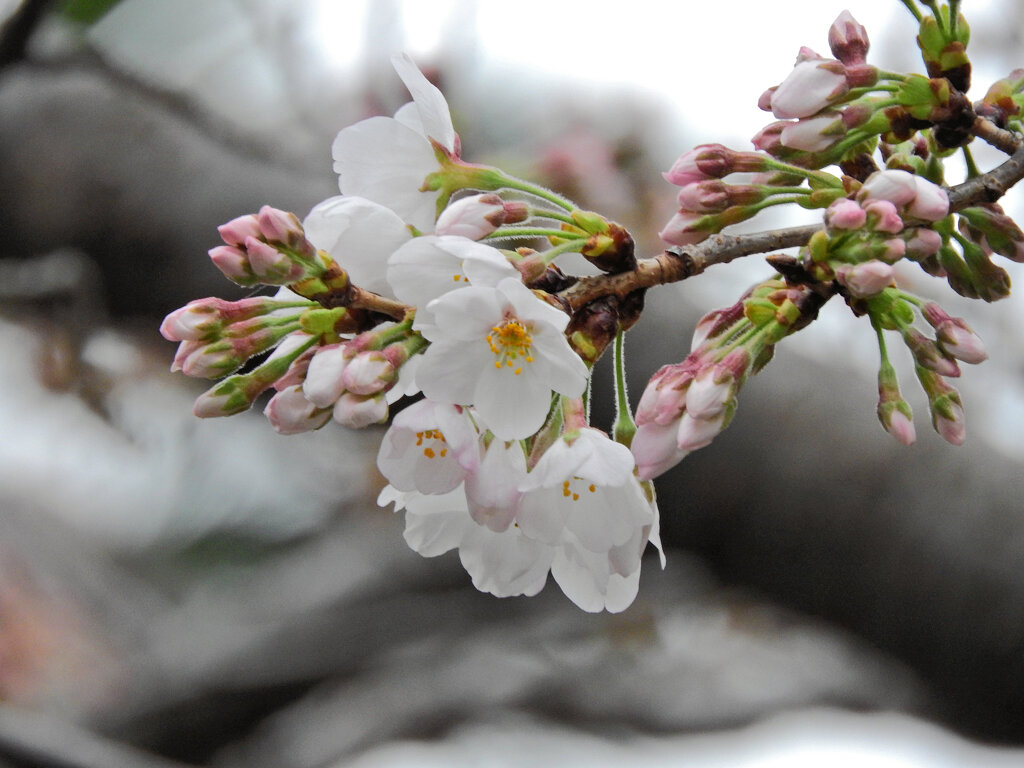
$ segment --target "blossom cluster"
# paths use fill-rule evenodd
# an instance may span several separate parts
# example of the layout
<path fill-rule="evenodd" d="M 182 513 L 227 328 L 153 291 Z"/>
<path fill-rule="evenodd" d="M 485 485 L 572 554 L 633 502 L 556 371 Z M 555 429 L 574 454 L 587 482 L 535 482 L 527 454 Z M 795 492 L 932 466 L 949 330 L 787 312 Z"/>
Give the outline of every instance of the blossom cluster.
<path fill-rule="evenodd" d="M 213 264 L 238 285 L 278 285 L 276 295 L 229 302 L 214 298 L 194 302 L 168 315 L 160 330 L 180 344 L 173 368 L 188 375 L 223 379 L 196 401 L 199 416 L 229 415 L 246 409 L 268 388 L 275 391 L 263 411 L 277 431 L 287 435 L 317 429 L 332 421 L 356 428 L 387 422 L 393 404 L 420 398 L 399 412 L 384 437 L 377 465 L 389 483 L 379 500 L 405 510 L 407 542 L 428 557 L 455 548 L 478 588 L 502 596 L 537 593 L 550 574 L 568 596 L 587 611 L 623 611 L 637 594 L 642 552 L 651 541 L 660 549 L 657 509 L 651 484 L 640 479 L 629 447 L 588 424 L 582 400 L 594 360 L 608 340 L 589 338 L 585 326 L 569 329 L 570 317 L 557 299 L 541 288 L 562 275 L 553 262 L 563 252 L 580 253 L 605 270 L 620 269 L 632 259 L 632 242 L 621 227 L 493 170 L 464 163 L 445 99 L 406 56 L 393 61 L 414 99 L 392 117 L 373 117 L 341 130 L 332 147 L 341 194 L 316 205 L 304 220 L 269 206 L 219 227 L 224 244 L 209 251 Z M 546 251 L 498 249 L 493 243 L 541 236 L 554 245 Z M 264 362 L 242 371 L 252 356 L 270 351 Z"/>
<path fill-rule="evenodd" d="M 1024 232 L 994 203 L 952 194 L 944 177 L 944 159 L 963 146 L 970 176 L 978 175 L 966 147 L 982 122 L 1021 127 L 1024 70 L 997 82 L 974 107 L 963 94 L 970 80 L 966 21 L 931 2 L 929 17 L 904 0 L 921 24 L 918 42 L 928 75 L 888 73 L 867 62 L 868 32 L 845 10 L 829 28 L 830 59 L 803 47 L 789 76 L 763 94 L 758 105 L 777 118 L 752 138 L 752 151 L 708 143 L 683 153 L 663 177 L 677 188 L 678 209 L 659 234 L 673 248 L 640 263 L 627 229 L 544 188 L 492 168 L 466 162 L 444 97 L 405 55 L 392 60 L 413 99 L 392 116 L 371 117 L 341 130 L 331 147 L 341 193 L 316 205 L 304 219 L 270 207 L 225 223 L 210 258 L 226 277 L 241 286 L 274 286 L 274 296 L 196 300 L 167 316 L 160 331 L 179 345 L 172 368 L 191 376 L 221 379 L 195 401 L 197 416 L 225 416 L 246 410 L 271 390 L 263 413 L 282 435 L 310 431 L 332 422 L 355 428 L 388 423 L 376 461 L 387 483 L 377 501 L 405 513 L 405 541 L 428 558 L 456 549 L 476 588 L 500 596 L 537 594 L 550 576 L 585 611 L 623 611 L 637 595 L 642 555 L 650 543 L 662 554 L 653 480 L 720 434 L 733 420 L 742 386 L 771 360 L 777 343 L 811 323 L 824 303 L 837 296 L 873 327 L 880 354 L 877 415 L 885 431 L 907 446 L 917 440 L 912 416 L 887 350 L 886 334 L 897 334 L 911 356 L 936 432 L 953 445 L 965 440 L 963 402 L 949 380 L 988 355 L 965 321 L 901 288 L 900 263 L 911 262 L 965 296 L 992 302 L 1009 294 L 1009 279 L 993 256 L 1024 262 Z M 783 204 L 820 212 L 817 225 L 796 229 L 798 254 L 767 257 L 777 273 L 748 290 L 736 304 L 703 316 L 684 361 L 662 366 L 650 380 L 633 415 L 625 392 L 622 335 L 638 320 L 647 287 L 699 273 L 718 252 L 720 262 L 736 257 L 726 237 L 704 242 L 727 227 Z M 617 419 L 608 434 L 589 424 L 591 368 L 608 348 L 613 349 Z M 561 271 L 562 254 L 581 255 L 604 275 L 582 279 Z M 776 248 L 773 232 L 748 237 L 768 244 L 743 254 Z"/>

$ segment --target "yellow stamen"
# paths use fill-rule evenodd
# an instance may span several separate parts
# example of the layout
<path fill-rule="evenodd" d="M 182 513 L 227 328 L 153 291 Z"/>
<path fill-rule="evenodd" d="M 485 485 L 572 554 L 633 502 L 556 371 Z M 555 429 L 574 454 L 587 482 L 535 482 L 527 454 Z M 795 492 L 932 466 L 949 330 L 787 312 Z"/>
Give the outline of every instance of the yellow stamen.
<path fill-rule="evenodd" d="M 486 338 L 492 352 L 496 356 L 495 365 L 496 369 L 500 369 L 504 366 L 512 369 L 514 375 L 520 375 L 523 371 L 523 367 L 516 364 L 523 360 L 528 364 L 533 362 L 532 349 L 532 338 L 528 328 L 516 318 L 510 318 L 499 324 L 492 327 L 491 331 Z"/>

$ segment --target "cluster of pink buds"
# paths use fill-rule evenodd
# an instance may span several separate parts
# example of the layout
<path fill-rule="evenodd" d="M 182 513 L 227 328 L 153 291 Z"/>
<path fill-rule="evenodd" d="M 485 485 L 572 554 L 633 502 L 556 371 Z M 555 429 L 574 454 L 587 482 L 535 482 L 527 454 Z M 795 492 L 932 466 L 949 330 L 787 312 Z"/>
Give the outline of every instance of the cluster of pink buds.
<path fill-rule="evenodd" d="M 934 257 L 943 245 L 943 237 L 928 226 L 913 226 L 920 223 L 930 223 L 946 217 L 949 205 L 945 190 L 921 177 L 903 170 L 883 170 L 870 175 L 853 198 L 839 198 L 825 212 L 825 229 L 815 234 L 804 251 L 804 266 L 817 281 L 824 282 L 834 279 L 845 288 L 847 296 L 858 300 L 874 296 L 893 283 L 894 273 L 892 265 L 904 257 L 919 261 Z"/>
<path fill-rule="evenodd" d="M 239 285 L 252 286 L 259 284 L 289 285 L 310 277 L 320 277 L 326 270 L 326 266 L 311 243 L 307 240 L 301 223 L 294 214 L 263 205 L 258 214 L 251 214 L 239 217 L 220 226 L 218 230 L 225 244 L 211 249 L 210 258 L 226 277 Z"/>
<path fill-rule="evenodd" d="M 955 445 L 960 445 L 965 437 L 963 405 L 958 392 L 945 379 L 959 377 L 961 373 L 958 363 L 977 364 L 988 358 L 980 339 L 961 318 L 952 317 L 934 302 L 924 302 L 896 288 L 888 288 L 866 302 L 867 312 L 878 335 L 880 355 L 878 416 L 885 429 L 903 444 L 911 444 L 915 439 L 910 408 L 899 393 L 895 371 L 889 359 L 883 335 L 884 329 L 897 331 L 913 357 L 917 377 L 928 398 L 933 426 L 942 438 Z M 935 330 L 932 339 L 912 325 L 918 315 Z"/>
<path fill-rule="evenodd" d="M 402 395 L 404 390 L 396 387 L 400 372 L 409 359 L 427 345 L 423 338 L 404 325 L 386 324 L 346 341 L 316 347 L 310 356 L 286 378 L 276 384 L 277 394 L 268 402 L 265 413 L 275 430 L 283 434 L 293 434 L 320 428 L 332 417 L 340 424 L 352 428 L 361 428 L 386 421 L 389 414 L 389 404 Z"/>
<path fill-rule="evenodd" d="M 783 280 L 773 279 L 757 285 L 749 295 L 733 306 L 712 312 L 702 318 L 695 331 L 691 352 L 682 363 L 663 366 L 650 380 L 637 407 L 636 418 L 637 429 L 631 445 L 641 479 L 653 479 L 671 468 L 691 452 L 708 445 L 731 421 L 737 406 L 736 396 L 747 378 L 761 369 L 770 359 L 776 343 L 798 327 L 802 314 L 803 289 L 788 286 Z"/>

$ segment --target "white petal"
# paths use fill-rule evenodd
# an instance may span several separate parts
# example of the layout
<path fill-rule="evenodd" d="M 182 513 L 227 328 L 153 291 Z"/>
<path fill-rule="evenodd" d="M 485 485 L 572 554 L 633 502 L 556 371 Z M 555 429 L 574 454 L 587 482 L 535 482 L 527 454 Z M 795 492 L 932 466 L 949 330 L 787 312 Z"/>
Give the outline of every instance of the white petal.
<path fill-rule="evenodd" d="M 441 91 L 429 82 L 406 52 L 392 56 L 392 64 L 412 96 L 418 112 L 425 135 L 435 140 L 452 153 L 455 149 L 455 134 L 448 105 Z"/>
<path fill-rule="evenodd" d="M 492 365 L 488 357 L 492 354 L 485 345 L 467 345 L 457 340 L 451 341 L 440 341 L 432 343 L 423 354 L 423 359 L 416 373 L 416 383 L 428 399 L 449 404 L 471 405 L 481 367 Z"/>
<path fill-rule="evenodd" d="M 475 522 L 497 532 L 506 530 L 515 518 L 520 496 L 517 486 L 526 473 L 526 456 L 518 442 L 507 443 L 495 439 L 487 449 L 477 471 L 467 476 L 465 488 L 470 514 Z"/>
<path fill-rule="evenodd" d="M 363 197 L 390 208 L 404 221 L 415 226 L 422 231 L 432 231 L 436 213 L 437 192 L 420 192 L 426 176 L 439 169 L 432 149 L 424 137 L 415 131 L 391 118 L 373 117 L 347 127 L 338 134 L 333 145 L 334 169 L 340 175 L 339 186 L 343 195 Z"/>
<path fill-rule="evenodd" d="M 370 200 L 358 197 L 335 196 L 324 201 L 313 208 L 303 223 L 307 238 L 317 248 L 328 252 L 349 274 L 352 282 L 360 287 L 388 297 L 394 297 L 386 278 L 387 258 L 398 248 L 413 237 L 405 223 L 394 211 Z"/>
<path fill-rule="evenodd" d="M 459 488 L 449 493 L 442 495 L 428 495 L 410 494 L 405 498 L 406 512 L 406 525 L 404 537 L 410 548 L 425 557 L 434 557 L 459 546 L 468 530 L 477 527 L 469 518 L 463 491 Z"/>
<path fill-rule="evenodd" d="M 471 576 L 475 587 L 480 590 L 500 597 L 537 594 L 544 586 L 553 553 L 552 549 L 538 542 L 528 539 L 513 528 L 499 533 L 475 525 L 467 532 L 460 549 L 460 558 L 464 567 Z"/>
<path fill-rule="evenodd" d="M 528 375 L 528 370 L 518 376 L 508 367 L 495 369 L 492 362 L 490 369 L 479 376 L 472 402 L 495 435 L 504 440 L 515 440 L 530 437 L 543 425 L 551 406 L 552 396 L 550 388 L 535 376 Z"/>

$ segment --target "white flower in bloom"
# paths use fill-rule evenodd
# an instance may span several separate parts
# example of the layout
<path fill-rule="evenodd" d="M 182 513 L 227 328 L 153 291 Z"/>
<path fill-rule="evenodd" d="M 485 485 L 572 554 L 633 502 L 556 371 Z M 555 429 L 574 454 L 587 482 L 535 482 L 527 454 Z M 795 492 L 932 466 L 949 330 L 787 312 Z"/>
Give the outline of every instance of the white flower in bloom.
<path fill-rule="evenodd" d="M 517 279 L 505 278 L 494 288 L 473 286 L 449 292 L 429 305 L 436 324 L 423 332 L 431 342 L 417 372 L 417 383 L 427 397 L 435 401 L 475 407 L 492 432 L 501 440 L 522 439 L 534 434 L 542 425 L 550 408 L 553 391 L 574 398 L 583 393 L 588 375 L 586 365 L 570 347 L 563 334 L 569 316 L 539 299 Z"/>
<path fill-rule="evenodd" d="M 599 430 L 586 428 L 564 436 L 551 445 L 519 486 L 523 493 L 516 520 L 526 536 L 553 544 L 559 543 L 567 530 L 574 541 L 592 552 L 604 553 L 631 540 L 638 529 L 652 524 L 653 513 L 639 482 L 633 474 L 634 457 L 627 447 L 612 440 Z"/>
<path fill-rule="evenodd" d="M 323 201 L 315 206 L 303 222 L 306 237 L 317 249 L 325 251 L 348 273 L 352 283 L 364 289 L 389 297 L 394 297 L 386 277 L 387 258 L 401 245 L 413 238 L 405 222 L 393 211 L 379 204 L 360 197 L 335 196 Z"/>
<path fill-rule="evenodd" d="M 364 197 L 390 208 L 403 220 L 423 231 L 431 231 L 435 220 L 438 192 L 420 192 L 426 176 L 440 168 L 430 138 L 453 156 L 458 154 L 458 140 L 453 127 L 447 103 L 440 91 L 427 80 L 406 54 L 391 58 L 393 65 L 413 97 L 413 102 L 402 107 L 393 118 L 373 117 L 343 129 L 337 136 L 332 147 L 335 171 L 339 173 L 339 186 L 343 194 Z"/>
<path fill-rule="evenodd" d="M 505 277 L 519 277 L 519 272 L 498 249 L 462 237 L 461 236 L 425 236 L 412 239 L 396 250 L 388 259 L 387 278 L 397 299 L 418 308 L 414 327 L 422 332 L 432 324 L 432 312 L 426 307 L 430 302 L 452 290 L 470 285 L 495 286 Z"/>
<path fill-rule="evenodd" d="M 461 484 L 469 472 L 479 464 L 478 434 L 467 414 L 455 406 L 422 400 L 405 409 L 396 416 L 384 437 L 378 455 L 378 468 L 391 484 L 400 490 L 434 494 L 447 493 Z"/>
<path fill-rule="evenodd" d="M 396 511 L 404 509 L 406 516 L 405 540 L 413 550 L 426 557 L 434 557 L 458 547 L 461 561 L 477 589 L 501 597 L 537 594 L 544 586 L 554 553 L 550 547 L 526 538 L 514 526 L 498 533 L 474 522 L 470 516 L 463 487 L 459 487 L 445 494 L 427 495 L 416 492 L 403 493 L 388 485 L 377 498 L 380 505 L 395 502 Z"/>

